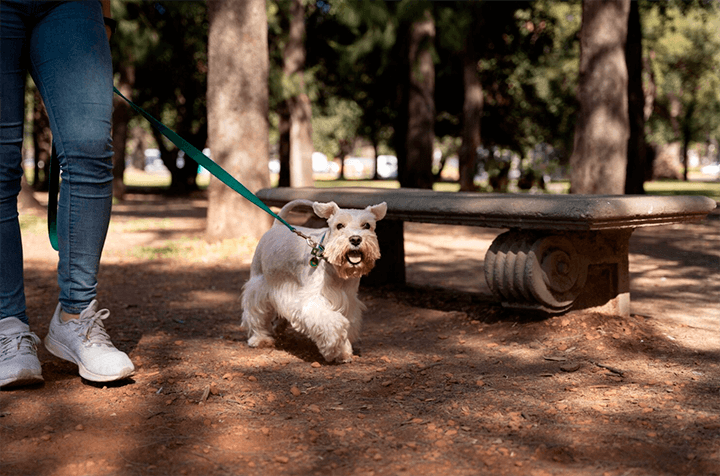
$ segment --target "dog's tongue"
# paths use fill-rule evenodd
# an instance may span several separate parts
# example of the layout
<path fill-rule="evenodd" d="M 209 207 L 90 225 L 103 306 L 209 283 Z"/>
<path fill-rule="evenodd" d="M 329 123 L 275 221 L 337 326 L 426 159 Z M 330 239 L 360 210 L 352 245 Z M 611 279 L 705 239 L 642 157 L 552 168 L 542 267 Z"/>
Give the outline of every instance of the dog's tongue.
<path fill-rule="evenodd" d="M 349 251 L 347 254 L 347 259 L 350 264 L 354 265 L 358 265 L 362 261 L 362 257 L 363 257 L 361 252 L 356 250 L 352 250 L 354 251 Z"/>

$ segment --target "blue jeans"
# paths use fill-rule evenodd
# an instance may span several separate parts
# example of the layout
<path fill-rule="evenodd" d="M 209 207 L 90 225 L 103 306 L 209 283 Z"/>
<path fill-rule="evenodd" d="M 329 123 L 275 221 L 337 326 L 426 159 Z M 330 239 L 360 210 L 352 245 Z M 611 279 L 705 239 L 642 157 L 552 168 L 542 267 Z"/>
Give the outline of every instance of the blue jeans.
<path fill-rule="evenodd" d="M 65 313 L 78 314 L 96 297 L 98 267 L 109 223 L 112 200 L 112 149 L 111 128 L 112 106 L 112 62 L 100 4 L 98 0 L 59 2 L 1 0 L 0 5 L 0 147 L 0 319 L 14 316 L 27 323 L 23 275 L 23 257 L 17 207 L 17 198 L 21 188 L 25 80 L 29 71 L 46 105 L 60 165 L 61 183 L 58 210 L 59 263 L 58 268 L 59 300 Z"/>

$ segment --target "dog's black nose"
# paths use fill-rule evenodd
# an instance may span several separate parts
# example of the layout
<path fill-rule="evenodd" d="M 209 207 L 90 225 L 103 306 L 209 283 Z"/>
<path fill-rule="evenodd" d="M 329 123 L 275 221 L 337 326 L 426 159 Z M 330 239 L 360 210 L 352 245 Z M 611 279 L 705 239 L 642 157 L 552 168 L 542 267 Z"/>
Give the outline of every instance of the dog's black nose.
<path fill-rule="evenodd" d="M 354 246 L 358 246 L 361 244 L 362 240 L 363 239 L 359 236 L 355 235 L 356 236 L 351 236 L 349 239 L 350 243 Z"/>

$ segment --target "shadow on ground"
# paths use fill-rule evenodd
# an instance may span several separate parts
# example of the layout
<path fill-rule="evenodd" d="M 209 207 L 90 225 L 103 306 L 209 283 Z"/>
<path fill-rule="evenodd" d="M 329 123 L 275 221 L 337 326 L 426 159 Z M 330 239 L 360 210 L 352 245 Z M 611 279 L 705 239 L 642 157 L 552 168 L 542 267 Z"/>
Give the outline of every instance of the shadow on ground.
<path fill-rule="evenodd" d="M 469 474 L 544 475 L 655 475 L 720 474 L 720 345 L 701 350 L 672 336 L 672 327 L 649 314 L 621 318 L 591 314 L 551 316 L 523 315 L 501 308 L 482 293 L 437 287 L 435 282 L 403 287 L 361 288 L 361 297 L 368 306 L 360 352 L 349 365 L 326 364 L 310 341 L 286 330 L 275 349 L 249 349 L 240 326 L 239 292 L 248 276 L 247 257 L 209 256 L 206 262 L 185 256 L 145 259 L 117 255 L 101 269 L 99 301 L 113 312 L 106 325 L 117 346 L 128 353 L 139 368 L 131 381 L 101 386 L 80 380 L 74 367 L 39 350 L 46 382 L 42 386 L 0 392 L 0 473 L 18 475 L 272 474 L 459 475 Z M 42 337 L 57 296 L 53 260 L 31 258 L 25 272 L 32 327 Z M 669 256 L 651 248 L 663 244 L 641 236 L 638 247 L 657 258 Z"/>

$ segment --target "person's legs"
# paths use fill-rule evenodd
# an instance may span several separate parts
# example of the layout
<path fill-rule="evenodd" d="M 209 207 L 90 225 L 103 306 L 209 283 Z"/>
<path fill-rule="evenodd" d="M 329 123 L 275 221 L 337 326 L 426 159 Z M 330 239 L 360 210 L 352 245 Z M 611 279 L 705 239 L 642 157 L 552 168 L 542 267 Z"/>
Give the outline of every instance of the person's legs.
<path fill-rule="evenodd" d="M 81 376 L 93 381 L 110 381 L 125 378 L 133 373 L 134 367 L 127 355 L 114 347 L 101 322 L 109 316 L 109 310 L 99 310 L 96 299 L 98 268 L 110 218 L 112 199 L 112 160 L 111 127 L 112 105 L 112 63 L 100 3 L 96 0 L 60 2 L 43 15 L 32 31 L 29 48 L 31 73 L 46 105 L 60 164 L 61 182 L 58 212 L 58 238 L 59 250 L 58 283 L 60 287 L 60 302 L 53 315 L 48 333 L 44 341 L 46 349 L 56 356 L 77 363 Z"/>
<path fill-rule="evenodd" d="M 2 19 L 0 26 L 0 319 L 15 317 L 27 325 L 26 306 L 23 281 L 23 256 L 17 206 L 17 198 L 21 188 L 22 166 L 22 142 L 23 136 L 25 83 L 27 71 L 23 56 L 27 51 L 27 32 L 26 19 L 21 9 L 16 9 L 12 3 L 0 2 L 0 15 Z"/>
<path fill-rule="evenodd" d="M 20 230 L 18 221 L 17 198 L 21 188 L 22 166 L 22 147 L 24 112 L 24 89 L 27 70 L 24 62 L 29 28 L 22 6 L 3 1 L 0 5 L 0 100 L 0 387 L 30 384 L 42 381 L 41 366 L 36 353 L 39 340 L 28 326 L 23 280 L 23 260 Z"/>
<path fill-rule="evenodd" d="M 46 105 L 60 164 L 62 182 L 60 190 L 58 217 L 59 260 L 58 279 L 62 309 L 69 314 L 79 314 L 90 305 L 96 295 L 99 262 L 109 223 L 112 200 L 112 160 L 111 127 L 112 105 L 112 66 L 109 46 L 99 2 L 92 0 L 62 3 L 49 10 L 34 27 L 30 40 L 30 70 Z"/>

